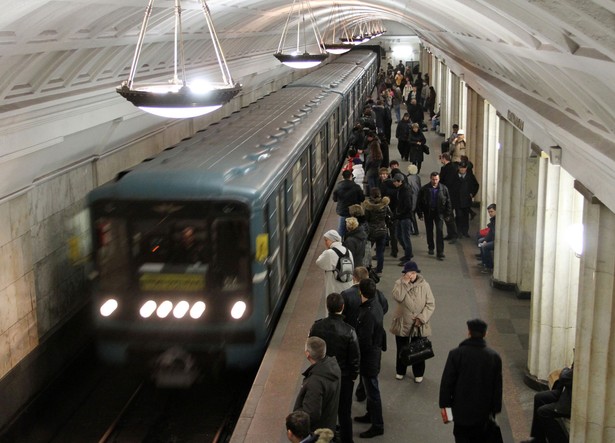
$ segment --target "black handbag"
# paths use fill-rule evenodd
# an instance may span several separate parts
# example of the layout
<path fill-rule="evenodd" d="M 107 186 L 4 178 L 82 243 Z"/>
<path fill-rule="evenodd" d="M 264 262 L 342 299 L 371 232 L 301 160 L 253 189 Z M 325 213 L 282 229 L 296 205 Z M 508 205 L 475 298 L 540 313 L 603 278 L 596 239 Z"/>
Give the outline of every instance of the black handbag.
<path fill-rule="evenodd" d="M 379 283 L 380 279 L 380 278 L 373 268 L 371 266 L 369 269 L 368 267 L 369 277 L 370 279 L 374 281 L 375 284 Z"/>
<path fill-rule="evenodd" d="M 400 360 L 407 366 L 413 365 L 434 357 L 434 354 L 431 341 L 426 337 L 422 337 L 419 332 L 418 339 L 412 341 L 403 347 L 400 352 Z"/>

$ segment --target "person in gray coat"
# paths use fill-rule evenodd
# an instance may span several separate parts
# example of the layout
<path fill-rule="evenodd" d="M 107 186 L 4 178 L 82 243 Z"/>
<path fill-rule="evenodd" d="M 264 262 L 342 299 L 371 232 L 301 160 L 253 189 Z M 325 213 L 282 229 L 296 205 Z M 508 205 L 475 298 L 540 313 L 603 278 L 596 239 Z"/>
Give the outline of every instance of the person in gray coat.
<path fill-rule="evenodd" d="M 310 428 L 312 432 L 320 428 L 327 428 L 332 430 L 336 428 L 341 385 L 341 371 L 336 359 L 326 355 L 326 344 L 324 340 L 318 337 L 309 337 L 306 342 L 305 353 L 306 357 L 311 364 L 303 373 L 304 380 L 295 402 L 294 411 L 304 411 L 310 415 Z"/>

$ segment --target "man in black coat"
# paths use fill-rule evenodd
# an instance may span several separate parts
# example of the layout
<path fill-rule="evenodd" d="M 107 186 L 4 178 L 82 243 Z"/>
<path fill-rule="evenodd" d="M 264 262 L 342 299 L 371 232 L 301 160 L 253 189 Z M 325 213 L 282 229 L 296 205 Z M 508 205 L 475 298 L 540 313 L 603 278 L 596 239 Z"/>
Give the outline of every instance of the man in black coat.
<path fill-rule="evenodd" d="M 440 182 L 450 190 L 455 181 L 458 174 L 457 165 L 451 161 L 450 153 L 445 152 L 439 156 L 440 161 L 442 165 L 440 169 Z M 451 217 L 445 222 L 447 230 L 447 235 L 444 239 L 449 241 L 450 245 L 456 243 L 457 235 L 458 237 L 455 220 Z"/>
<path fill-rule="evenodd" d="M 326 355 L 326 342 L 318 337 L 309 337 L 306 342 L 305 349 L 305 356 L 312 365 L 303 372 L 304 379 L 293 409 L 295 411 L 301 410 L 309 414 L 311 431 L 321 428 L 327 428 L 332 430 L 336 428 L 340 390 L 341 370 L 335 358 Z"/>
<path fill-rule="evenodd" d="M 367 412 L 364 416 L 354 417 L 355 421 L 361 423 L 371 423 L 371 427 L 366 431 L 359 434 L 360 438 L 370 438 L 384 434 L 384 426 L 382 410 L 382 404 L 378 381 L 378 376 L 380 371 L 382 350 L 386 339 L 383 324 L 383 313 L 382 308 L 376 300 L 376 284 L 370 279 L 364 279 L 358 284 L 362 302 L 359 311 L 357 330 L 361 355 L 360 372 L 367 396 Z"/>
<path fill-rule="evenodd" d="M 456 226 L 459 237 L 464 236 L 470 239 L 469 230 L 469 219 L 472 202 L 474 197 L 477 193 L 479 188 L 478 182 L 473 173 L 469 171 L 465 162 L 461 162 L 458 167 L 458 173 L 453 182 L 453 186 L 448 186 L 451 196 L 452 206 L 455 212 L 455 218 Z"/>
<path fill-rule="evenodd" d="M 326 344 L 326 352 L 328 356 L 335 357 L 341 370 L 341 384 L 338 417 L 340 428 L 341 443 L 353 443 L 353 437 L 351 411 L 354 382 L 359 372 L 360 355 L 358 338 L 353 327 L 345 323 L 342 313 L 344 309 L 344 299 L 340 293 L 331 293 L 326 298 L 328 317 L 315 321 L 308 335 L 322 338 Z"/>
<path fill-rule="evenodd" d="M 440 182 L 440 177 L 438 172 L 435 171 L 430 174 L 430 182 L 421 188 L 417 204 L 417 213 L 420 220 L 424 220 L 428 246 L 428 254 L 433 256 L 435 247 L 438 260 L 444 260 L 443 225 L 444 221 L 448 221 L 452 216 L 452 206 L 448 188 Z M 436 237 L 435 246 L 433 236 L 434 226 L 436 231 Z"/>
<path fill-rule="evenodd" d="M 466 443 L 487 441 L 485 434 L 490 417 L 501 412 L 502 402 L 502 362 L 498 353 L 488 347 L 484 338 L 487 330 L 487 325 L 482 319 L 467 320 L 469 338 L 460 343 L 459 347 L 450 351 L 444 369 L 440 386 L 439 405 L 443 410 L 442 414 L 445 418 L 445 408 L 451 408 L 454 425 L 453 431 L 456 443 Z"/>
<path fill-rule="evenodd" d="M 365 200 L 365 196 L 362 187 L 354 182 L 351 170 L 344 170 L 342 173 L 342 180 L 336 184 L 333 193 L 333 201 L 337 203 L 336 208 L 336 212 L 339 216 L 339 223 L 337 231 L 343 239 L 346 232 L 346 224 L 345 219 L 350 216 L 349 207 L 355 204 L 359 204 Z"/>

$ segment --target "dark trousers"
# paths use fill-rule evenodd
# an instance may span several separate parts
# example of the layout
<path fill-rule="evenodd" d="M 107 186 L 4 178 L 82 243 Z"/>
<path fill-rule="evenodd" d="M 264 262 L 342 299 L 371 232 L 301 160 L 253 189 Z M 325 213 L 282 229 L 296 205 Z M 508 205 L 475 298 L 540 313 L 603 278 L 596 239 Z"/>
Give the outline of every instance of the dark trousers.
<path fill-rule="evenodd" d="M 424 215 L 424 217 L 428 247 L 431 251 L 435 248 L 438 256 L 443 255 L 444 253 L 443 226 L 443 220 L 436 211 L 430 211 Z M 434 227 L 435 225 L 436 237 L 436 241 L 434 246 L 434 242 L 433 233 Z"/>
<path fill-rule="evenodd" d="M 398 254 L 398 243 L 396 231 L 398 222 L 397 220 L 391 220 L 391 222 L 389 225 L 389 238 L 391 246 L 391 254 L 395 256 Z"/>
<path fill-rule="evenodd" d="M 457 230 L 460 235 L 469 236 L 469 215 L 470 207 L 466 208 L 459 208 L 455 209 L 455 221 Z"/>
<path fill-rule="evenodd" d="M 535 438 L 537 443 L 544 443 L 548 440 L 549 443 L 567 443 L 568 439 L 564 433 L 557 419 L 559 416 L 554 410 L 554 406 L 559 397 L 559 391 L 551 390 L 536 393 L 534 397 L 534 404 L 532 426 L 530 435 Z"/>
<path fill-rule="evenodd" d="M 410 342 L 411 338 L 409 337 L 395 336 L 397 352 L 396 357 L 396 373 L 400 375 L 406 375 L 407 370 L 407 366 L 400 361 L 400 352 L 402 348 Z M 422 377 L 425 372 L 425 361 L 412 365 L 412 372 L 415 377 Z M 412 337 L 412 341 L 416 341 L 420 337 Z"/>
<path fill-rule="evenodd" d="M 367 397 L 367 411 L 370 416 L 372 427 L 376 429 L 384 429 L 384 426 L 382 410 L 382 404 L 377 376 L 362 376 L 362 378 Z"/>
<path fill-rule="evenodd" d="M 454 422 L 454 427 L 453 432 L 455 439 L 455 443 L 488 443 L 486 439 L 485 432 L 485 424 L 483 423 L 477 425 L 471 426 L 466 426 L 460 425 L 456 422 Z"/>
<path fill-rule="evenodd" d="M 384 260 L 384 253 L 386 240 L 386 236 L 382 236 L 382 237 L 375 240 L 372 244 L 375 243 L 376 247 L 376 255 L 377 259 L 376 272 L 380 274 L 383 270 Z"/>
<path fill-rule="evenodd" d="M 341 443 L 353 443 L 353 432 L 351 415 L 352 397 L 354 385 L 354 381 L 350 377 L 342 376 L 341 381 L 340 398 L 338 408 L 338 418 L 340 429 L 340 433 Z"/>

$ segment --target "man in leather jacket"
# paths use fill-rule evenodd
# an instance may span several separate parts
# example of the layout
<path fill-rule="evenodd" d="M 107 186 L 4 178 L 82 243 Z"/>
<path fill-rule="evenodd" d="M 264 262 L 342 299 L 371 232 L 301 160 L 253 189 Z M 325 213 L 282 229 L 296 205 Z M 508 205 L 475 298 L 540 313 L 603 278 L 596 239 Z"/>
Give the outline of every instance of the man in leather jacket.
<path fill-rule="evenodd" d="M 341 314 L 344 308 L 344 300 L 340 293 L 332 293 L 327 296 L 327 302 L 328 317 L 315 321 L 308 336 L 317 336 L 325 341 L 328 356 L 333 356 L 337 359 L 341 372 L 341 386 L 338 410 L 338 418 L 340 426 L 341 443 L 353 443 L 351 417 L 352 397 L 354 382 L 359 372 L 360 355 L 358 339 L 354 328 L 347 324 Z"/>

